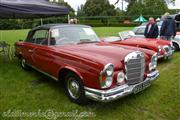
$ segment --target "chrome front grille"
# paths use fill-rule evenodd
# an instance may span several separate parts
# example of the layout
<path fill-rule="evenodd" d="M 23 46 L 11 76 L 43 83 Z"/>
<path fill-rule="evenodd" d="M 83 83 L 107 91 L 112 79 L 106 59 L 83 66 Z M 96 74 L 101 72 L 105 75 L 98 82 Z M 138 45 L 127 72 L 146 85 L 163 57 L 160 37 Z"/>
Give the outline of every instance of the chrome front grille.
<path fill-rule="evenodd" d="M 137 52 L 133 52 L 129 54 L 125 57 L 125 66 L 126 80 L 128 85 L 132 85 L 143 81 L 144 77 L 145 67 L 145 59 L 144 54 L 138 51 Z"/>

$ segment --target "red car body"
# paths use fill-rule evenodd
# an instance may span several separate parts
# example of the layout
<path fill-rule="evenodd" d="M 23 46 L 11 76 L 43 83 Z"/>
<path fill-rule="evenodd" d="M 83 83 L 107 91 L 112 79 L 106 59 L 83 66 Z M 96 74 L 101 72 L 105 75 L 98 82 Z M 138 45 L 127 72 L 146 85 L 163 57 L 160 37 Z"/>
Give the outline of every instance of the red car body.
<path fill-rule="evenodd" d="M 58 36 L 57 30 L 63 31 L 67 28 L 71 27 L 72 28 L 69 34 L 77 35 L 76 30 L 81 30 L 89 35 L 93 33 L 93 32 L 89 26 L 77 25 L 45 25 L 32 29 L 29 33 L 27 39 L 23 42 L 16 42 L 15 46 L 16 48 L 16 56 L 21 59 L 22 67 L 24 68 L 29 66 L 51 77 L 56 80 L 67 81 L 67 92 L 68 97 L 74 102 L 80 104 L 84 102 L 84 96 L 91 99 L 104 102 L 114 100 L 132 93 L 138 92 L 149 86 L 151 82 L 159 76 L 159 73 L 156 69 L 156 56 L 155 52 L 148 50 L 144 50 L 145 54 L 139 51 L 135 48 L 130 49 L 121 47 L 120 46 L 102 42 L 100 41 L 93 43 L 87 41 L 79 44 L 66 44 L 60 45 L 52 44 L 52 31 L 56 31 L 53 36 Z M 47 31 L 47 45 L 41 44 L 37 41 L 41 38 L 36 38 L 34 43 L 34 38 L 37 33 L 44 30 Z M 74 81 L 69 80 L 68 77 L 69 75 L 74 76 Z M 78 94 L 79 98 L 76 98 Z M 40 42 L 44 41 L 44 39 Z M 136 70 L 136 72 L 132 70 Z M 143 49 L 140 50 L 143 51 Z M 152 67 L 152 69 L 149 68 Z M 78 78 L 78 80 L 75 79 Z"/>
<path fill-rule="evenodd" d="M 113 44 L 124 45 L 138 47 L 147 49 L 152 50 L 156 52 L 157 52 L 159 60 L 160 58 L 164 58 L 166 59 L 171 57 L 174 51 L 174 50 L 170 41 L 167 41 L 158 39 L 148 38 L 135 37 L 131 37 L 127 36 L 129 37 L 124 39 L 120 37 L 112 37 L 100 38 L 105 42 L 109 42 Z M 119 33 L 120 35 L 121 37 L 121 32 Z"/>

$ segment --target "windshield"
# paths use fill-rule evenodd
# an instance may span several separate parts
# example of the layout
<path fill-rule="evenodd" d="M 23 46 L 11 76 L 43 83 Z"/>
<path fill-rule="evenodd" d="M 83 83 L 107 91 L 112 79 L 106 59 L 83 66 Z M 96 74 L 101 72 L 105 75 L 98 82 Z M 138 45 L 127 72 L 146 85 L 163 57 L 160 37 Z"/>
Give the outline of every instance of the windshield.
<path fill-rule="evenodd" d="M 125 40 L 129 38 L 136 36 L 135 35 L 133 31 L 126 31 L 122 32 L 119 32 L 119 37 L 122 39 L 120 40 Z"/>
<path fill-rule="evenodd" d="M 106 42 L 110 42 L 121 41 L 121 38 L 117 36 L 110 36 L 112 37 L 107 37 L 102 39 Z"/>
<path fill-rule="evenodd" d="M 51 45 L 63 45 L 74 44 L 89 43 L 98 42 L 100 41 L 96 34 L 92 29 L 93 28 L 88 27 L 76 26 L 69 26 L 67 27 L 63 27 L 55 28 L 51 30 L 51 37 L 50 41 Z"/>

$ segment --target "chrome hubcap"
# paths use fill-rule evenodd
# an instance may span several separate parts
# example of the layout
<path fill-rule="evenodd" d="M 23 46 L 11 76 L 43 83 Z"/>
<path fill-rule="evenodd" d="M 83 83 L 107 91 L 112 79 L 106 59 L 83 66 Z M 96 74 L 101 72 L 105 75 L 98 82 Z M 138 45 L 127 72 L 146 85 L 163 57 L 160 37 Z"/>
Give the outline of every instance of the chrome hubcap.
<path fill-rule="evenodd" d="M 69 78 L 68 83 L 68 91 L 72 98 L 77 99 L 78 99 L 80 95 L 79 84 L 73 79 L 75 78 Z"/>
<path fill-rule="evenodd" d="M 23 68 L 25 67 L 25 63 L 26 63 L 25 59 L 22 59 L 22 60 L 21 64 Z"/>

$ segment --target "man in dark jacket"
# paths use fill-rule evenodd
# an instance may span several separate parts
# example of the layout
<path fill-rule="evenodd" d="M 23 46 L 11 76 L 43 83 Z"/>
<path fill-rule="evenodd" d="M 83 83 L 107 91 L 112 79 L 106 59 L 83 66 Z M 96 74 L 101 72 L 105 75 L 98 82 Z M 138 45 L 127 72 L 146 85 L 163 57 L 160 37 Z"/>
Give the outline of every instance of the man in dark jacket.
<path fill-rule="evenodd" d="M 157 25 L 154 19 L 155 18 L 150 17 L 149 19 L 149 23 L 147 24 L 145 29 L 144 36 L 147 38 L 157 38 L 159 34 L 159 30 Z"/>
<path fill-rule="evenodd" d="M 161 27 L 160 34 L 161 39 L 168 40 L 170 40 L 176 36 L 176 26 L 175 21 L 172 17 L 168 16 L 170 15 L 166 13 L 165 16 L 165 18 Z"/>
<path fill-rule="evenodd" d="M 175 17 L 175 20 L 177 28 L 178 29 L 180 29 L 180 13 L 179 11 L 179 15 L 178 13 Z"/>

